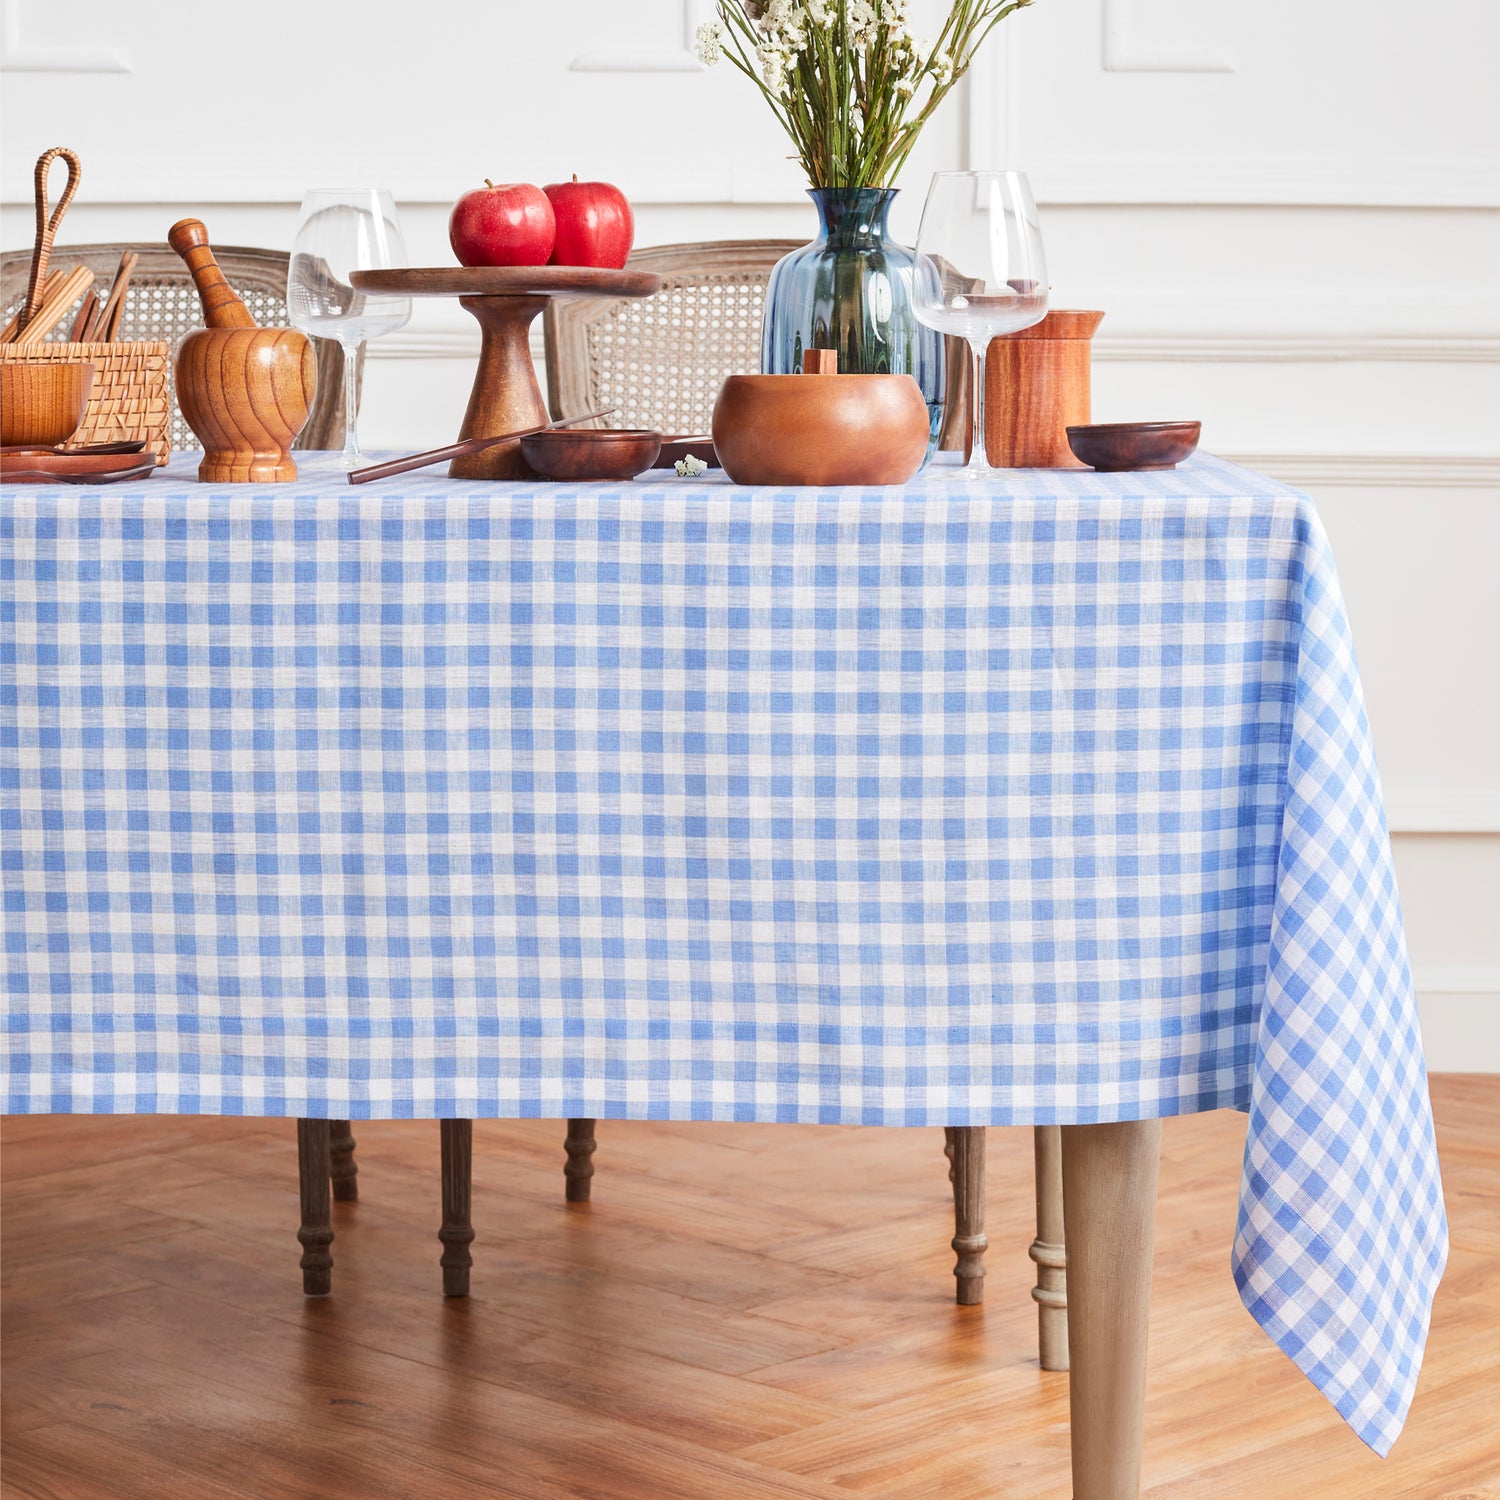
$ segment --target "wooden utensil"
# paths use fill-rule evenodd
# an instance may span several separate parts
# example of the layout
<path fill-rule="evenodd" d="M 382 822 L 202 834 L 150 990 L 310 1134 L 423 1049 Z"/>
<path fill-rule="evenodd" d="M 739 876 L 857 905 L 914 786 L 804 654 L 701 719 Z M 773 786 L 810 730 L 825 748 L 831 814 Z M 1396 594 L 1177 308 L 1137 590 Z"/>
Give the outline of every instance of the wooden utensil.
<path fill-rule="evenodd" d="M 20 331 L 27 305 L 24 294 L 20 304 L 12 316 L 0 330 L 0 343 L 11 343 Z M 61 274 L 53 272 L 49 274 L 47 285 L 43 292 L 44 301 L 48 288 L 61 285 Z"/>
<path fill-rule="evenodd" d="M 360 484 L 392 476 L 444 461 L 476 454 L 496 444 L 526 437 L 544 431 L 563 428 L 613 414 L 616 408 L 612 407 L 570 418 L 489 437 L 467 439 L 444 447 L 419 453 L 350 471 L 348 475 L 349 484 Z"/>
<path fill-rule="evenodd" d="M 48 262 L 57 231 L 66 210 L 76 194 L 81 177 L 81 164 L 76 153 L 65 147 L 53 147 L 37 159 L 34 174 L 36 233 L 26 301 L 17 333 L 23 333 L 42 308 L 48 277 Z M 67 178 L 63 192 L 54 211 L 48 215 L 47 179 L 52 162 L 61 157 L 67 163 Z"/>
<path fill-rule="evenodd" d="M 79 266 L 72 269 L 55 288 L 49 280 L 46 298 L 38 310 L 29 316 L 25 325 L 12 342 L 16 348 L 32 347 L 41 342 L 52 328 L 62 321 L 74 304 L 92 285 L 95 278 L 92 270 L 85 266 Z"/>
<path fill-rule="evenodd" d="M 95 367 L 89 362 L 49 362 L 0 361 L 0 444 L 7 446 L 26 445 L 40 447 L 62 444 L 76 431 L 83 420 Z"/>
<path fill-rule="evenodd" d="M 991 463 L 999 467 L 1080 468 L 1068 445 L 1067 427 L 1090 422 L 1091 339 L 1104 315 L 1100 310 L 1061 310 L 1050 312 L 1040 323 L 990 342 L 985 363 L 985 445 Z"/>
<path fill-rule="evenodd" d="M 921 390 L 911 375 L 861 374 L 737 375 L 725 379 L 712 414 L 714 448 L 724 470 L 737 485 L 883 485 L 907 483 L 921 466 L 931 437 L 931 418 Z"/>
<path fill-rule="evenodd" d="M 542 478 L 565 481 L 627 481 L 655 466 L 661 448 L 662 434 L 653 430 L 620 430 L 600 429 L 563 432 L 553 426 L 521 437 L 521 451 L 526 461 Z"/>
<path fill-rule="evenodd" d="M 176 394 L 182 414 L 206 450 L 197 475 L 204 482 L 286 482 L 296 479 L 297 471 L 289 446 L 305 422 L 316 386 L 316 361 L 308 338 L 290 328 L 259 328 L 244 303 L 228 284 L 213 257 L 204 225 L 196 219 L 185 219 L 172 226 L 167 240 L 187 265 L 198 291 L 207 327 L 189 334 L 182 342 L 176 359 Z"/>
<path fill-rule="evenodd" d="M 138 252 L 127 251 L 122 254 L 114 281 L 94 325 L 94 333 L 99 341 L 109 342 L 114 340 L 132 274 L 139 260 Z"/>
<path fill-rule="evenodd" d="M 69 342 L 77 343 L 83 341 L 86 334 L 89 329 L 98 310 L 99 304 L 97 293 L 91 290 L 83 300 L 69 335 Z"/>
<path fill-rule="evenodd" d="M 14 468 L 0 461 L 0 483 L 57 483 L 87 485 L 104 485 L 148 476 L 158 467 L 154 455 L 149 455 L 145 460 L 132 463 L 114 459 L 115 467 L 88 469 L 64 468 L 58 459 L 44 461 L 40 458 L 26 461 L 28 468 Z"/>
<path fill-rule="evenodd" d="M 146 446 L 145 440 L 88 444 L 75 448 L 53 445 L 23 444 L 0 446 L 0 459 L 30 455 L 49 455 L 75 457 L 93 457 L 105 455 L 131 455 L 143 452 Z"/>
<path fill-rule="evenodd" d="M 1079 460 L 1100 472 L 1140 471 L 1170 469 L 1195 451 L 1201 434 L 1201 423 L 1197 421 L 1160 421 L 1153 422 L 1076 425 L 1067 427 L 1067 436 L 1072 450 Z"/>

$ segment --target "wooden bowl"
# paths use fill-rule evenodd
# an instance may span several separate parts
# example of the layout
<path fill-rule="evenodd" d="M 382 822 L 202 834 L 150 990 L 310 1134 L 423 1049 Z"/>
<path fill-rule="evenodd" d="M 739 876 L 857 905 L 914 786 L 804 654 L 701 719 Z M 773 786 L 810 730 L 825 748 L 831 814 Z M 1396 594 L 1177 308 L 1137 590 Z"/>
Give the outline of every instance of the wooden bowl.
<path fill-rule="evenodd" d="M 1196 421 L 1099 424 L 1070 426 L 1066 429 L 1070 449 L 1079 460 L 1098 471 L 1109 472 L 1170 469 L 1194 452 L 1199 442 L 1202 423 Z"/>
<path fill-rule="evenodd" d="M 910 375 L 806 374 L 798 375 L 738 375 L 727 377 L 717 399 L 711 426 L 716 454 L 727 475 L 739 485 L 827 486 L 903 484 L 913 477 L 925 459 L 931 435 L 930 415 L 920 388 Z"/>
<path fill-rule="evenodd" d="M 95 367 L 88 362 L 0 362 L 0 443 L 5 446 L 22 445 L 53 446 L 70 439 L 84 418 Z"/>
<path fill-rule="evenodd" d="M 655 466 L 662 442 L 662 433 L 648 430 L 560 429 L 534 433 L 520 439 L 521 453 L 527 464 L 542 477 L 554 480 L 629 480 Z"/>

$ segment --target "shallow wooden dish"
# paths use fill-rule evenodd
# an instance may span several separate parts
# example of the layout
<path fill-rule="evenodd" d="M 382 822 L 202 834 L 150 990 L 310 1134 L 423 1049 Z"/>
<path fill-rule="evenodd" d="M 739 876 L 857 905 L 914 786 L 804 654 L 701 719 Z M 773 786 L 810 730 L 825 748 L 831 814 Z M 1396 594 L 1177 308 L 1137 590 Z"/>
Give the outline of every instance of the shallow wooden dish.
<path fill-rule="evenodd" d="M 1201 433 L 1201 423 L 1197 421 L 1122 423 L 1068 426 L 1066 430 L 1070 449 L 1079 460 L 1100 472 L 1114 472 L 1169 469 L 1195 452 Z"/>
<path fill-rule="evenodd" d="M 630 480 L 656 465 L 662 442 L 662 434 L 648 430 L 576 429 L 556 429 L 533 433 L 520 439 L 521 453 L 527 464 L 545 479 L 575 481 Z"/>
<path fill-rule="evenodd" d="M 0 362 L 0 444 L 50 446 L 63 443 L 79 428 L 86 410 L 95 367 L 89 362 L 37 362 Z"/>
<path fill-rule="evenodd" d="M 914 476 L 925 458 L 931 437 L 931 418 L 920 388 L 910 375 L 805 374 L 797 375 L 737 375 L 726 378 L 712 415 L 715 452 L 726 474 L 739 485 L 831 486 L 904 484 Z"/>

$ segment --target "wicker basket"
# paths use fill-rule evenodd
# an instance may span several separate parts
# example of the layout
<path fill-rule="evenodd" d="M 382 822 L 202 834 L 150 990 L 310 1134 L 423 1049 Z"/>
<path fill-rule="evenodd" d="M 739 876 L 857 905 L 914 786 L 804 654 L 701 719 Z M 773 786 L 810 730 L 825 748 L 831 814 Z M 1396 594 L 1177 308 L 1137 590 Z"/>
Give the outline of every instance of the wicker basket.
<path fill-rule="evenodd" d="M 171 402 L 168 385 L 170 346 L 165 340 L 134 342 L 44 342 L 21 348 L 0 344 L 0 360 L 9 363 L 36 362 L 90 362 L 95 369 L 88 405 L 81 426 L 64 447 L 75 448 L 94 443 L 143 440 L 163 464 L 171 452 L 170 428 Z"/>

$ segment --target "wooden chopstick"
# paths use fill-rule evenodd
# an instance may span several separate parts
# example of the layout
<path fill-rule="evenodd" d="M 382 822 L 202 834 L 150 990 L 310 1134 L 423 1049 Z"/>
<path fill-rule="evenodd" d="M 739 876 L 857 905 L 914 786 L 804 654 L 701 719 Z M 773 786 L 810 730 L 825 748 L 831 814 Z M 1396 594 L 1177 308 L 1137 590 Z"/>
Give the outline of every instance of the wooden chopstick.
<path fill-rule="evenodd" d="M 25 306 L 24 300 L 16 312 L 0 331 L 0 343 L 12 343 L 20 330 L 20 322 Z M 62 285 L 63 272 L 51 272 L 43 288 L 43 302 L 48 292 Z"/>
<path fill-rule="evenodd" d="M 99 307 L 98 294 L 91 290 L 83 300 L 69 336 L 69 342 L 81 342 L 85 341 Z"/>
<path fill-rule="evenodd" d="M 115 278 L 98 318 L 95 331 L 100 341 L 112 341 L 117 330 L 130 280 L 139 258 L 138 252 L 127 251 L 122 254 Z"/>
<path fill-rule="evenodd" d="M 29 347 L 41 342 L 45 335 L 64 318 L 73 305 L 93 285 L 94 272 L 85 266 L 78 266 L 68 273 L 57 290 L 53 291 L 50 277 L 48 283 L 48 295 L 44 303 L 13 342 L 18 347 Z"/>

